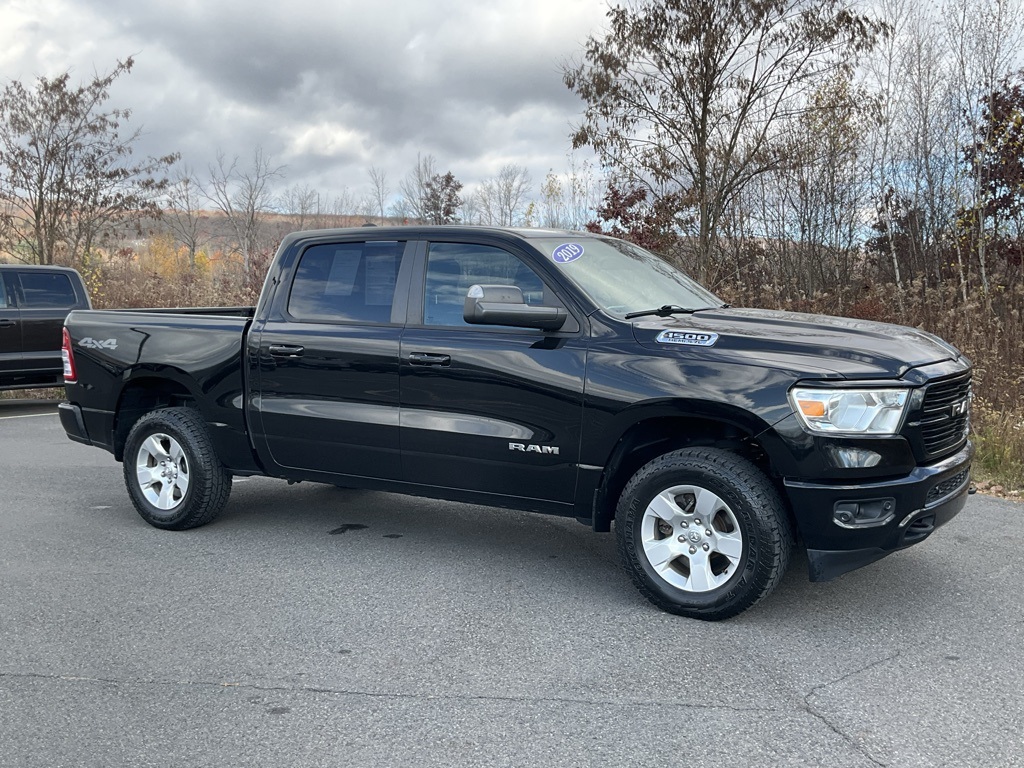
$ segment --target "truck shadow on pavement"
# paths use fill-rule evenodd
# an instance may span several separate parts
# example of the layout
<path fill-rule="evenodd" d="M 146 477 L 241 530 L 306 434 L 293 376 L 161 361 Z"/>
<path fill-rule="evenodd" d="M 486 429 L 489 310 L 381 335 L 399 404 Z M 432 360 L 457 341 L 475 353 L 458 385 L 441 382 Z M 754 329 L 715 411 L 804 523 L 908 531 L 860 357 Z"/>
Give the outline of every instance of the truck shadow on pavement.
<path fill-rule="evenodd" d="M 311 483 L 290 487 L 279 481 L 257 478 L 236 484 L 233 497 L 221 518 L 205 531 L 243 529 L 261 537 L 282 533 L 305 540 L 318 557 L 400 560 L 412 571 L 462 563 L 482 576 L 501 580 L 534 579 L 541 573 L 554 580 L 552 589 L 568 581 L 593 593 L 593 599 L 653 608 L 633 589 L 630 579 L 620 565 L 614 534 L 596 534 L 572 519 L 371 491 L 339 488 Z M 930 600 L 919 599 L 924 592 L 940 591 L 946 579 L 939 563 L 941 544 L 938 539 L 930 546 L 900 552 L 863 569 L 824 583 L 808 582 L 806 554 L 797 546 L 785 576 L 773 594 L 751 611 L 727 623 L 799 622 L 843 626 L 863 615 L 891 615 L 894 623 L 928 610 Z M 939 534 L 948 538 L 954 532 L 945 530 Z"/>

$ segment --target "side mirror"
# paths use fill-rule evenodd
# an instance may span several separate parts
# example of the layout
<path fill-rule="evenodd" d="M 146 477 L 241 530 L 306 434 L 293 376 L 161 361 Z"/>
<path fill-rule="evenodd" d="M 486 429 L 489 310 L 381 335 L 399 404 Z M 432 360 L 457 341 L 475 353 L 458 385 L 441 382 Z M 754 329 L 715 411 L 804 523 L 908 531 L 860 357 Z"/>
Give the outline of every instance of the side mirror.
<path fill-rule="evenodd" d="M 515 286 L 503 285 L 474 285 L 468 290 L 464 305 L 464 321 L 470 324 L 499 325 L 555 331 L 563 327 L 567 318 L 567 312 L 559 307 L 533 306 L 525 304 L 521 289 Z"/>

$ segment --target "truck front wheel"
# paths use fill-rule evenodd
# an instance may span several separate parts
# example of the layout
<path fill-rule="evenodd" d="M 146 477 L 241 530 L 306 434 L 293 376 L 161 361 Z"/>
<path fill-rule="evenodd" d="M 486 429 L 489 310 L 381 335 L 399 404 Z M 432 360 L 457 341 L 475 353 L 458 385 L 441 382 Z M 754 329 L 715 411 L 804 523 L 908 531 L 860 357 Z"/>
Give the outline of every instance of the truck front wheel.
<path fill-rule="evenodd" d="M 226 504 L 231 490 L 231 478 L 218 459 L 206 427 L 198 413 L 191 408 L 165 408 L 146 414 L 133 425 L 126 442 L 123 465 L 125 482 L 132 502 L 144 520 L 155 527 L 170 530 L 183 530 L 200 526 L 210 522 Z"/>
<path fill-rule="evenodd" d="M 640 592 L 657 606 L 671 613 L 707 620 L 720 620 L 735 616 L 758 602 L 775 588 L 788 566 L 793 538 L 785 508 L 775 488 L 756 466 L 734 453 L 714 448 L 689 448 L 666 453 L 642 467 L 625 486 L 616 510 L 616 533 L 623 563 Z"/>

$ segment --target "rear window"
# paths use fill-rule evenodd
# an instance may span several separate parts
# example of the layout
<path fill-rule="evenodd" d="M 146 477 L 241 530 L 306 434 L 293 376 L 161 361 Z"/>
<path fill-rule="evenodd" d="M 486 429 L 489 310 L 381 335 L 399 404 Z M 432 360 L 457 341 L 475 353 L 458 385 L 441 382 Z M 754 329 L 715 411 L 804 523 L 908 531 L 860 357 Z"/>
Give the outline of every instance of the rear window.
<path fill-rule="evenodd" d="M 67 275 L 63 273 L 31 272 L 20 272 L 19 276 L 24 304 L 24 308 L 30 309 L 39 308 L 69 308 L 77 304 L 77 298 L 71 281 Z"/>
<path fill-rule="evenodd" d="M 362 242 L 317 245 L 309 248 L 301 255 L 289 296 L 288 313 L 297 320 L 312 322 L 337 322 L 387 324 L 390 320 L 400 261 L 404 248 L 404 243 L 396 241 Z"/>

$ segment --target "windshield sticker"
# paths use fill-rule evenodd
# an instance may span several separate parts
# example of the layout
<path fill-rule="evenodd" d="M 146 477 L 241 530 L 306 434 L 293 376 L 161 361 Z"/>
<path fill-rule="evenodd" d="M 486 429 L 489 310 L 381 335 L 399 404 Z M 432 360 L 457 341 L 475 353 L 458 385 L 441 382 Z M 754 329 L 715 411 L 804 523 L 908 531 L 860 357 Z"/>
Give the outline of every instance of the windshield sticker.
<path fill-rule="evenodd" d="M 582 257 L 584 250 L 583 246 L 577 243 L 566 243 L 555 248 L 552 254 L 553 261 L 560 264 L 566 264 L 574 261 Z"/>
<path fill-rule="evenodd" d="M 656 339 L 657 343 L 670 344 L 676 344 L 707 347 L 714 346 L 719 337 L 718 333 L 711 333 L 691 331 L 687 331 L 665 330 L 660 333 Z"/>

